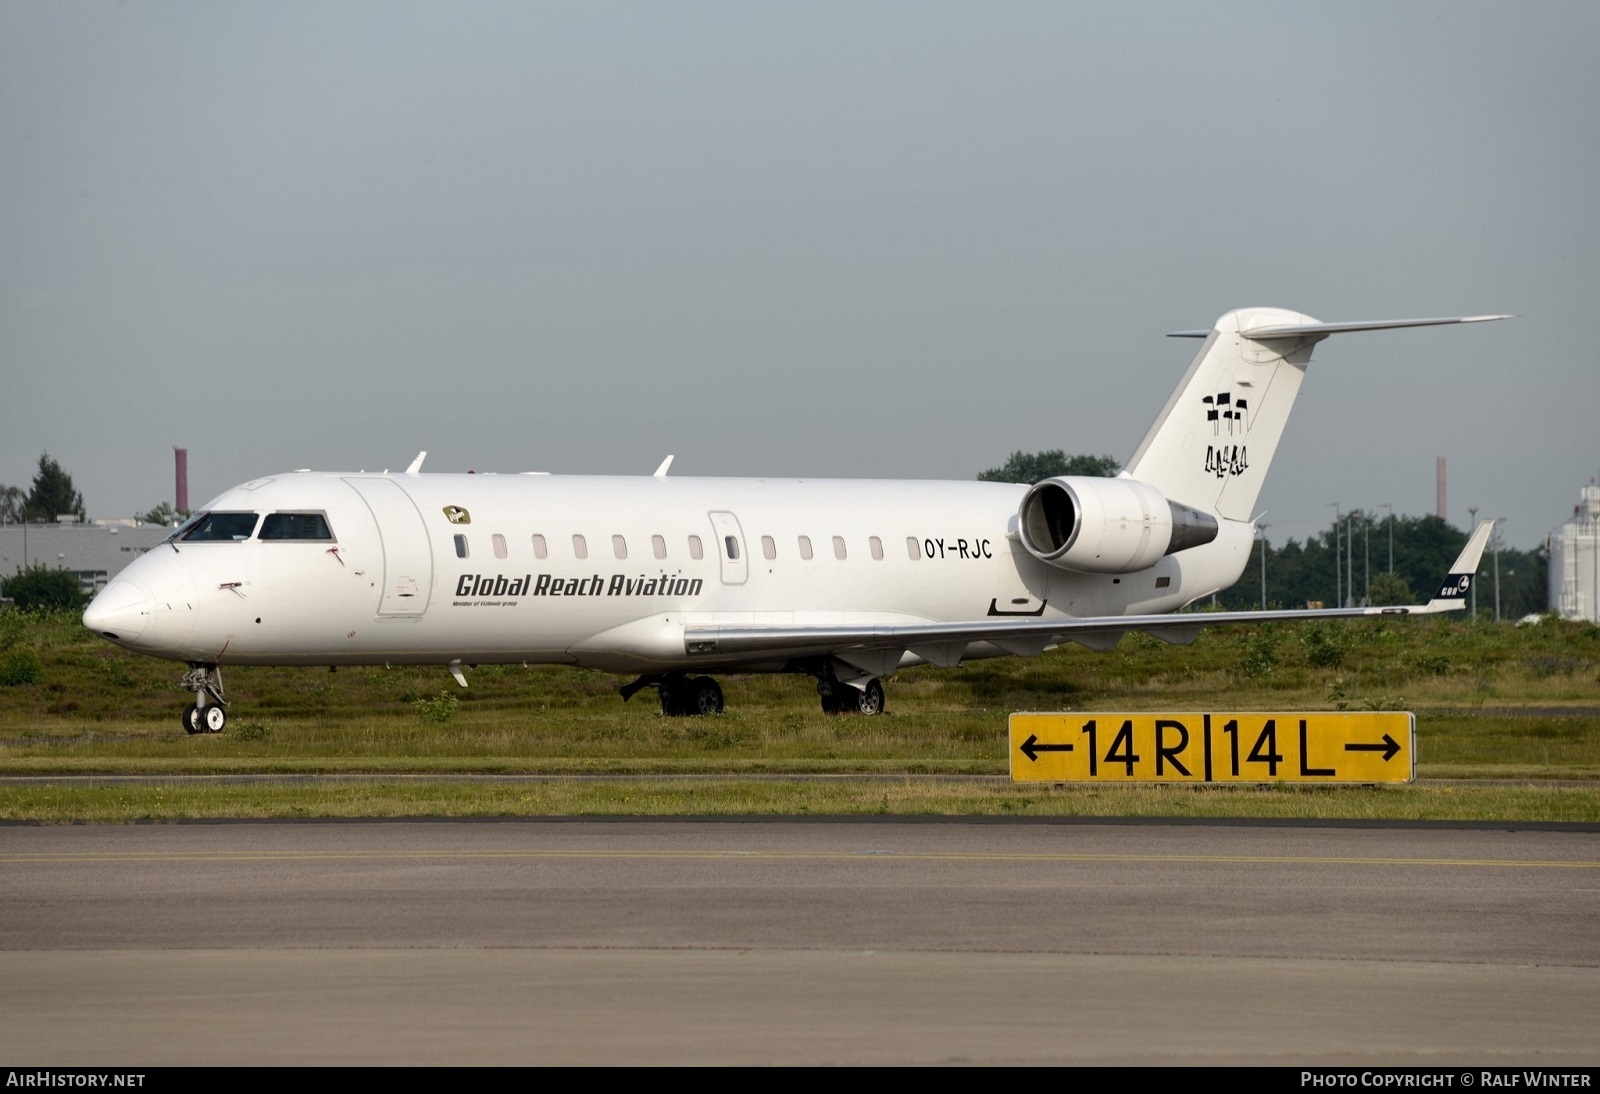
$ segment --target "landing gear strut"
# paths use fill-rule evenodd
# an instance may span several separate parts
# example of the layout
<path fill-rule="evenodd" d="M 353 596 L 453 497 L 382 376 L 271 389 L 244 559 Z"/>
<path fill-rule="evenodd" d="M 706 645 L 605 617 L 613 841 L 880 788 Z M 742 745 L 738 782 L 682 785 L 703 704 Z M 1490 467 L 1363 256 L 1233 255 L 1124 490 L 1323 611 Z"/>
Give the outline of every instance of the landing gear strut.
<path fill-rule="evenodd" d="M 620 689 L 625 701 L 638 691 L 651 686 L 658 688 L 662 713 L 668 717 L 689 716 L 701 716 L 721 713 L 725 707 L 722 689 L 713 678 L 707 676 L 691 677 L 681 673 L 643 675 Z"/>
<path fill-rule="evenodd" d="M 195 693 L 197 701 L 186 706 L 181 717 L 183 727 L 188 734 L 219 733 L 226 727 L 227 716 L 220 671 L 217 665 L 191 662 L 188 671 L 182 678 L 181 686 Z"/>

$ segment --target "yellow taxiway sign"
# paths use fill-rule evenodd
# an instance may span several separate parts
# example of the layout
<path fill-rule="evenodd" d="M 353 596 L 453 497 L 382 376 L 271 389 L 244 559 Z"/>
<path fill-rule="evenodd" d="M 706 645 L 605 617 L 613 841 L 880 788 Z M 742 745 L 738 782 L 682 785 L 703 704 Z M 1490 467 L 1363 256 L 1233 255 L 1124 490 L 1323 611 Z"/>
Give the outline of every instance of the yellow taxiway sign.
<path fill-rule="evenodd" d="M 1014 782 L 1133 782 L 1220 783 L 1224 782 L 1371 783 L 1410 782 L 1415 779 L 1415 717 L 1410 712 L 1257 712 L 1127 713 L 1086 712 L 1082 713 L 1012 713 L 1009 720 L 1011 777 Z"/>

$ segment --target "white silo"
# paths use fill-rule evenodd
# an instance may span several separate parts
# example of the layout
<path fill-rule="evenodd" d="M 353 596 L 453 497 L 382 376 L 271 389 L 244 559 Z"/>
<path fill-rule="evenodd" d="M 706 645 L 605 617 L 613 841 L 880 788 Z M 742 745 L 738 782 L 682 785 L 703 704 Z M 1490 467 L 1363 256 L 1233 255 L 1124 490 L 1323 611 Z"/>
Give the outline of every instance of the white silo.
<path fill-rule="evenodd" d="M 1600 622 L 1600 554 L 1600 487 L 1592 483 L 1583 488 L 1572 518 L 1551 533 L 1548 540 L 1549 566 L 1549 606 L 1562 618 Z"/>

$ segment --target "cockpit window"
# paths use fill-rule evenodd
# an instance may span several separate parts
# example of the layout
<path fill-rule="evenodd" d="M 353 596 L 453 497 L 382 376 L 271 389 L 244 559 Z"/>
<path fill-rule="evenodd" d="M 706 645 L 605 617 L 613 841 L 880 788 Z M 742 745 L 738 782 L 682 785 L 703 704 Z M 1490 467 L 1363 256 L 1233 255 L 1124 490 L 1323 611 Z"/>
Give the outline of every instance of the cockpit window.
<path fill-rule="evenodd" d="M 251 512 L 213 512 L 202 513 L 192 520 L 188 531 L 177 537 L 186 542 L 231 542 L 249 539 L 258 520 L 258 514 Z"/>
<path fill-rule="evenodd" d="M 323 513 L 276 512 L 265 515 L 258 538 L 264 541 L 332 541 L 334 537 Z"/>
<path fill-rule="evenodd" d="M 170 532 L 163 542 L 169 543 L 175 540 L 180 540 L 209 514 L 203 511 L 191 514 L 178 526 Z"/>

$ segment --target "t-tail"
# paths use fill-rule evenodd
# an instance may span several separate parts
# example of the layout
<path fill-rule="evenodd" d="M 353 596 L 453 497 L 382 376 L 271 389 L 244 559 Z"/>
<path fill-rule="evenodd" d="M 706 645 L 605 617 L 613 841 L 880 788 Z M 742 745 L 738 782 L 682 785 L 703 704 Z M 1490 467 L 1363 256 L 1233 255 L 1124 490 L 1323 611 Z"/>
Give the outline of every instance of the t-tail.
<path fill-rule="evenodd" d="M 1210 331 L 1175 331 L 1171 336 L 1205 339 L 1185 375 L 1128 463 L 1124 474 L 1157 488 L 1171 500 L 1235 521 L 1249 521 L 1316 344 L 1333 333 L 1490 321 L 1510 316 L 1494 315 L 1325 324 L 1294 311 L 1260 307 L 1234 310 L 1222 316 Z"/>

